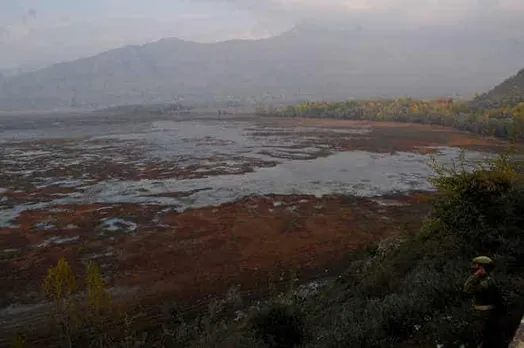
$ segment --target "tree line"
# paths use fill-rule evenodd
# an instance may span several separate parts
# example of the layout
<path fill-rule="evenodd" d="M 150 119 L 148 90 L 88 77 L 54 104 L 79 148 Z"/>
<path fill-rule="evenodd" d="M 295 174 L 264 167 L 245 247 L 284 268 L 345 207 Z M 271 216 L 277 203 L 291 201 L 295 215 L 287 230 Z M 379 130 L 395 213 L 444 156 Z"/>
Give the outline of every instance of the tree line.
<path fill-rule="evenodd" d="M 522 139 L 524 135 L 522 127 L 524 123 L 524 103 L 520 103 L 515 106 L 509 106 L 487 109 L 476 108 L 465 103 L 448 98 L 444 99 L 422 100 L 407 98 L 400 98 L 396 99 L 370 100 L 351 100 L 339 102 L 304 101 L 296 105 L 290 105 L 278 108 L 259 104 L 255 106 L 255 114 L 260 115 L 273 115 L 290 117 L 330 118 L 354 120 L 387 121 L 418 123 L 451 127 L 487 136 L 494 136 L 502 138 L 517 138 Z"/>

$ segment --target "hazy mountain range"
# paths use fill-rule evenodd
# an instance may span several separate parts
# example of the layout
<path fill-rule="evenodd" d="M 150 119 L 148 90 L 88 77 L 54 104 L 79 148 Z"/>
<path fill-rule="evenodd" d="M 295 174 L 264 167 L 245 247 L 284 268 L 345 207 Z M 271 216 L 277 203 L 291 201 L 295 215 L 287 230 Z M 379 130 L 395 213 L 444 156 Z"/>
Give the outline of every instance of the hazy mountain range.
<path fill-rule="evenodd" d="M 504 78 L 512 74 L 523 66 L 524 46 L 508 41 L 482 40 L 458 33 L 401 31 L 395 32 L 367 31 L 362 29 L 338 30 L 301 24 L 283 35 L 261 40 L 239 40 L 214 43 L 196 43 L 173 39 L 166 39 L 139 46 L 129 46 L 108 51 L 92 57 L 54 65 L 32 72 L 0 78 L 0 109 L 47 109 L 67 107 L 93 108 L 126 104 L 169 102 L 183 100 L 207 100 L 230 97 L 254 100 L 284 99 L 288 101 L 303 99 L 335 99 L 407 96 L 426 97 L 462 95 L 469 98 L 475 92 L 484 92 Z"/>
<path fill-rule="evenodd" d="M 19 66 L 15 68 L 4 69 L 0 69 L 0 74 L 4 77 L 11 77 L 22 74 L 35 71 L 42 68 L 44 66 L 37 64 L 25 64 Z"/>

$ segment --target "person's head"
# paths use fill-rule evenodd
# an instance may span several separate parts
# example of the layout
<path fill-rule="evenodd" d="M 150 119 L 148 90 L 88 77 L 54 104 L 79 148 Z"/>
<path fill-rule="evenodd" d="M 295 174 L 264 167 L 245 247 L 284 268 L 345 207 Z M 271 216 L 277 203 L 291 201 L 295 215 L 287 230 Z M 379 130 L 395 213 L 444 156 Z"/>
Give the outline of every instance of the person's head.
<path fill-rule="evenodd" d="M 477 256 L 479 257 L 475 257 L 472 261 L 474 271 L 483 270 L 487 273 L 492 269 L 493 264 L 493 260 L 490 258 L 486 256 Z"/>

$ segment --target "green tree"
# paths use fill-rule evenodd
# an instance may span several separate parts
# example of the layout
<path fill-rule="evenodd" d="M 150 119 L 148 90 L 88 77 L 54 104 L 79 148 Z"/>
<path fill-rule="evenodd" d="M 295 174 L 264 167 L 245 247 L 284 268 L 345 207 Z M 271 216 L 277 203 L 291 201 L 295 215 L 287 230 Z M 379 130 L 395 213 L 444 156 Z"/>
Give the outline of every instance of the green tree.
<path fill-rule="evenodd" d="M 49 268 L 46 276 L 43 282 L 43 291 L 53 304 L 55 323 L 58 327 L 61 345 L 65 347 L 72 347 L 72 336 L 78 324 L 77 316 L 78 312 L 78 308 L 74 296 L 78 290 L 76 279 L 70 266 L 66 259 L 61 257 L 55 266 Z"/>
<path fill-rule="evenodd" d="M 524 137 L 524 102 L 522 102 L 512 109 L 512 115 L 514 135 L 515 141 Z"/>
<path fill-rule="evenodd" d="M 14 348 L 24 348 L 25 346 L 25 341 L 22 335 L 18 334 L 13 341 L 11 347 Z"/>
<path fill-rule="evenodd" d="M 92 261 L 87 265 L 86 280 L 86 289 L 85 300 L 90 321 L 94 324 L 99 324 L 105 319 L 110 312 L 112 303 L 111 295 L 108 292 L 108 287 L 101 274 L 99 265 Z"/>

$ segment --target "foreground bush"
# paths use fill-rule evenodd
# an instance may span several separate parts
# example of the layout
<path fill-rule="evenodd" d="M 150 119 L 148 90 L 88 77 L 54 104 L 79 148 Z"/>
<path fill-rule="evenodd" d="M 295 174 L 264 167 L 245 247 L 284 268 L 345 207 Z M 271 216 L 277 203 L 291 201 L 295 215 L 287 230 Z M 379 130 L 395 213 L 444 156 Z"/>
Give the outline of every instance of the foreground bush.
<path fill-rule="evenodd" d="M 253 316 L 252 321 L 252 328 L 256 336 L 270 347 L 280 348 L 291 347 L 296 347 L 304 343 L 306 336 L 306 330 L 304 316 L 295 304 L 276 303 L 267 306 Z"/>
<path fill-rule="evenodd" d="M 349 282 L 342 286 L 330 290 L 323 299 L 311 304 L 309 311 L 317 318 L 316 336 L 321 337 L 318 346 L 351 347 L 433 346 L 438 342 L 451 348 L 467 342 L 470 334 L 471 301 L 462 294 L 463 283 L 468 274 L 470 261 L 475 255 L 486 254 L 495 258 L 497 265 L 495 276 L 505 296 L 508 310 L 503 317 L 506 341 L 510 339 L 512 330 L 522 314 L 524 287 L 523 251 L 524 247 L 524 193 L 521 173 L 510 157 L 503 156 L 470 172 L 460 165 L 453 168 L 436 167 L 438 175 L 434 182 L 438 192 L 433 202 L 433 210 L 420 233 L 386 255 L 372 258 L 364 270 L 354 270 Z"/>

